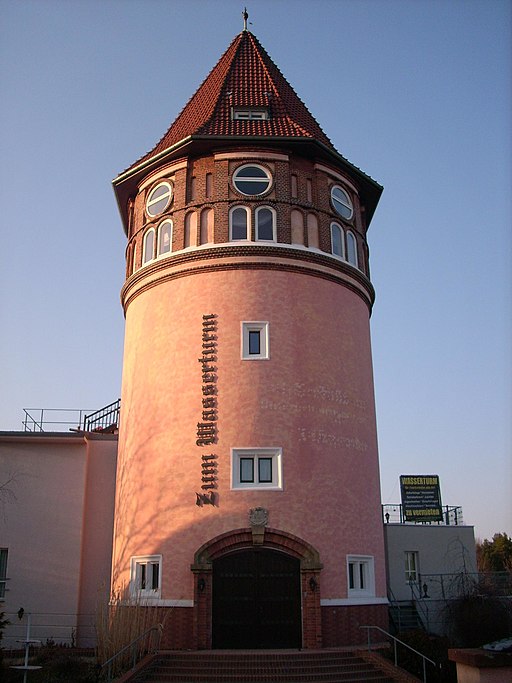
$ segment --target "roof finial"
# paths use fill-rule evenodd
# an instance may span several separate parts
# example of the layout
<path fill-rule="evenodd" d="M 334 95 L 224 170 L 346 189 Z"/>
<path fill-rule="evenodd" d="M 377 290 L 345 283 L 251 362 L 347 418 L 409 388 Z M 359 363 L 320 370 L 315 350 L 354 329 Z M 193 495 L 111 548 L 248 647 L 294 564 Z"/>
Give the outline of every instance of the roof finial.
<path fill-rule="evenodd" d="M 246 7 L 244 7 L 244 12 L 243 10 L 242 15 L 244 22 L 243 30 L 246 31 L 247 29 L 248 12 Z"/>

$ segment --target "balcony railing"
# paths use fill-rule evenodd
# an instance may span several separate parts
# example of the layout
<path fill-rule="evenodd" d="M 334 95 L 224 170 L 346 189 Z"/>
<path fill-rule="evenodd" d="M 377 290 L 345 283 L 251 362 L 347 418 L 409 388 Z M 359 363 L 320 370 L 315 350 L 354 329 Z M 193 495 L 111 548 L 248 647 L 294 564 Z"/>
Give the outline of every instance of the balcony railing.
<path fill-rule="evenodd" d="M 24 409 L 23 430 L 27 432 L 50 432 L 73 431 L 98 432 L 108 433 L 117 431 L 119 425 L 120 399 L 98 410 L 88 409 L 60 409 L 32 408 Z"/>
<path fill-rule="evenodd" d="M 413 524 L 449 526 L 464 526 L 462 507 L 458 506 L 443 506 L 443 520 L 432 522 L 406 521 L 402 505 L 400 504 L 386 504 L 382 506 L 382 519 L 385 524 Z"/>

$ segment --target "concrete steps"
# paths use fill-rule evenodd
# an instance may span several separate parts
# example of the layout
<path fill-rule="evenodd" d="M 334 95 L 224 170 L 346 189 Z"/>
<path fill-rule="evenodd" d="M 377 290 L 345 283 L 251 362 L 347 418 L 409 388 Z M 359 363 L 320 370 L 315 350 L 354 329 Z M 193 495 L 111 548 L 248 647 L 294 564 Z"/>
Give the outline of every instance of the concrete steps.
<path fill-rule="evenodd" d="M 366 661 L 355 653 L 341 650 L 310 651 L 214 651 L 192 652 L 162 652 L 146 667 L 130 680 L 134 683 L 358 683 L 364 681 L 376 683 L 392 683 L 404 677 L 395 678 L 391 673 L 381 671 L 376 664 Z"/>

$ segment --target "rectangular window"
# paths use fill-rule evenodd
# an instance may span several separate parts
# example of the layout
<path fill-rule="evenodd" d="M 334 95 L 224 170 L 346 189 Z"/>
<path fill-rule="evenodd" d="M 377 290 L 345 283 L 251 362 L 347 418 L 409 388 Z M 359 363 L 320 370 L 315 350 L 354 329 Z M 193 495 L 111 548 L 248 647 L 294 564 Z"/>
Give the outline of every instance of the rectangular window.
<path fill-rule="evenodd" d="M 266 457 L 258 457 L 258 475 L 259 483 L 272 483 L 272 458 Z"/>
<path fill-rule="evenodd" d="M 137 556 L 131 558 L 131 578 L 130 585 L 132 597 L 153 598 L 159 598 L 161 594 L 161 573 L 162 555 L 154 555 L 152 556 Z"/>
<path fill-rule="evenodd" d="M 349 597 L 362 597 L 375 595 L 374 562 L 373 557 L 367 556 L 347 556 L 347 563 L 348 591 Z"/>
<path fill-rule="evenodd" d="M 242 322 L 241 357 L 244 360 L 252 360 L 269 359 L 269 322 Z"/>
<path fill-rule="evenodd" d="M 232 489 L 263 488 L 274 490 L 282 490 L 282 450 L 279 448 L 259 448 L 255 449 L 245 448 L 235 448 L 231 450 L 232 460 Z"/>
<path fill-rule="evenodd" d="M 418 581 L 418 553 L 415 551 L 405 551 L 405 574 L 406 582 L 409 583 Z"/>
<path fill-rule="evenodd" d="M 8 548 L 0 548 L 0 601 L 5 599 L 6 586 L 7 576 L 7 564 Z"/>
<path fill-rule="evenodd" d="M 260 340 L 261 330 L 252 330 L 250 329 L 248 333 L 249 335 L 249 355 L 260 355 L 261 351 L 261 347 Z"/>
<path fill-rule="evenodd" d="M 268 113 L 268 109 L 264 108 L 254 108 L 238 107 L 232 109 L 232 118 L 235 120 L 265 120 L 269 118 Z"/>
<path fill-rule="evenodd" d="M 240 483 L 254 483 L 254 457 L 240 457 Z"/>

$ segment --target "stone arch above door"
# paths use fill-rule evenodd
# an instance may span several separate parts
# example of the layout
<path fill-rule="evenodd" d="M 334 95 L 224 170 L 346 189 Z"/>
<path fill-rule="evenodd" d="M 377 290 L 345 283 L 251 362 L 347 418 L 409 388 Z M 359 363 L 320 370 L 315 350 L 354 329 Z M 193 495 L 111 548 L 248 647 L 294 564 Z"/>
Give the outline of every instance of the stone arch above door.
<path fill-rule="evenodd" d="M 197 649 L 212 649 L 212 562 L 226 554 L 257 546 L 278 550 L 298 559 L 300 563 L 302 601 L 302 648 L 321 648 L 320 574 L 322 567 L 318 551 L 306 541 L 284 531 L 263 527 L 253 526 L 249 528 L 239 529 L 224 533 L 208 541 L 196 551 L 191 569 L 194 574 L 194 640 Z"/>

